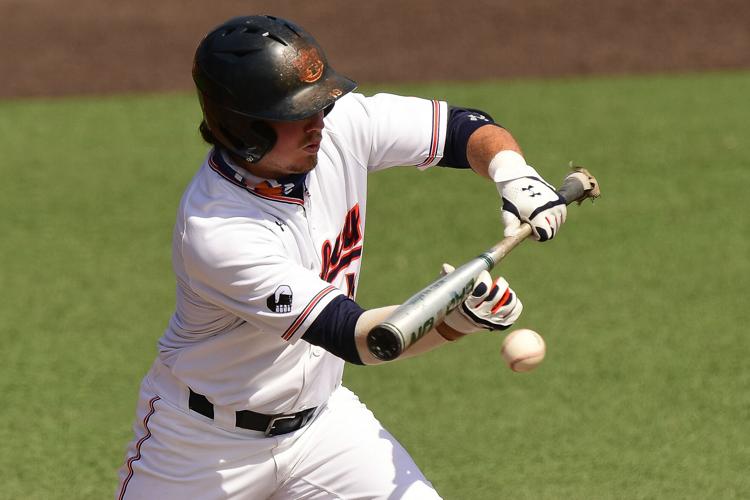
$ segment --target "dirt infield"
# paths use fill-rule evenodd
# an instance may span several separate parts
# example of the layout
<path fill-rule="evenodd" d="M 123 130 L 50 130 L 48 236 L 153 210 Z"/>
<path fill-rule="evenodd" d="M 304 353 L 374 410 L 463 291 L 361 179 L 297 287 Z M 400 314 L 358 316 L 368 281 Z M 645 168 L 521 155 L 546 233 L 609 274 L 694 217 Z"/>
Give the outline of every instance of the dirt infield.
<path fill-rule="evenodd" d="M 289 18 L 311 31 L 328 51 L 333 66 L 361 82 L 455 80 L 604 73 L 669 72 L 750 67 L 750 2 L 739 0 L 572 0 L 474 0 L 470 2 L 415 0 L 371 0 L 362 3 L 340 0 L 305 2 L 290 0 L 217 0 L 200 2 L 179 0 L 108 2 L 97 0 L 1 0 L 0 5 L 0 76 L 0 97 L 64 95 L 140 91 L 182 90 L 191 88 L 190 71 L 192 52 L 203 33 L 230 16 L 265 12 Z"/>

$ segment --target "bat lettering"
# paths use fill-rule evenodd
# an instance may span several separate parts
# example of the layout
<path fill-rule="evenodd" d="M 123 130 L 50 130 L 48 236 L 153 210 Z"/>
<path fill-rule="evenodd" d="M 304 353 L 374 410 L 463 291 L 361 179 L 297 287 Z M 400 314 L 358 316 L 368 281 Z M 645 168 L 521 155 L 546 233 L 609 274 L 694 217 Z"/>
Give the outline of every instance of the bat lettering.
<path fill-rule="evenodd" d="M 445 315 L 449 314 L 452 311 L 462 303 L 473 289 L 474 287 L 474 279 L 466 284 L 464 288 L 459 292 L 451 292 L 452 296 L 450 300 L 445 309 Z"/>
<path fill-rule="evenodd" d="M 423 324 L 419 327 L 417 331 L 412 332 L 409 336 L 411 341 L 407 345 L 411 345 L 422 337 L 431 330 L 433 329 L 435 322 L 435 318 L 431 317 Z"/>

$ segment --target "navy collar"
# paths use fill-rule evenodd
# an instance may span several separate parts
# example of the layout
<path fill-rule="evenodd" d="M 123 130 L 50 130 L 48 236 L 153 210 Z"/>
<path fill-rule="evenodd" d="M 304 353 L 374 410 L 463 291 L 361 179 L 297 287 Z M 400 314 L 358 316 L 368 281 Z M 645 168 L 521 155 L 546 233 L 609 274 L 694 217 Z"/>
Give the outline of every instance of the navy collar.
<path fill-rule="evenodd" d="M 214 148 L 210 153 L 208 163 L 211 168 L 225 179 L 239 187 L 243 188 L 252 194 L 262 198 L 286 203 L 303 204 L 304 198 L 305 180 L 308 174 L 292 174 L 275 180 L 256 177 L 249 172 L 229 163 L 218 148 Z"/>

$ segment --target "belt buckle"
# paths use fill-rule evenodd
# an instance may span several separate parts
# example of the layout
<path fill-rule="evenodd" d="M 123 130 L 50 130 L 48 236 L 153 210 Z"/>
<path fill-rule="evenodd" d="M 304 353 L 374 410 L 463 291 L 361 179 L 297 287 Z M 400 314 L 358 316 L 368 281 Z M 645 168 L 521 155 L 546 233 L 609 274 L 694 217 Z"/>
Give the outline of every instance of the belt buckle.
<path fill-rule="evenodd" d="M 272 433 L 275 429 L 276 422 L 283 420 L 295 419 L 299 415 L 295 414 L 290 415 L 282 415 L 276 416 L 271 418 L 265 431 L 265 436 L 268 437 L 272 435 Z"/>

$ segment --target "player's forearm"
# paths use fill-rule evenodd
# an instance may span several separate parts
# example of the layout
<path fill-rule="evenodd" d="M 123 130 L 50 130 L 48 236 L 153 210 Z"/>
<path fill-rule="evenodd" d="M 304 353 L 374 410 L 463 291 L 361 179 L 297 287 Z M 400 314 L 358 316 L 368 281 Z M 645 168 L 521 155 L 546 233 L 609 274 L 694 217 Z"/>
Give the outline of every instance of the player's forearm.
<path fill-rule="evenodd" d="M 380 364 L 384 362 L 373 355 L 369 350 L 367 346 L 367 334 L 377 325 L 389 317 L 398 306 L 389 306 L 380 308 L 367 310 L 360 316 L 355 329 L 355 340 L 359 356 L 362 362 L 366 365 L 371 365 Z M 426 334 L 418 341 L 407 349 L 398 359 L 413 357 L 429 351 L 449 342 L 438 332 L 438 328 L 446 329 L 449 328 L 439 324 L 437 328 L 432 330 Z"/>
<path fill-rule="evenodd" d="M 522 155 L 520 147 L 510 132 L 501 127 L 493 125 L 486 125 L 477 129 L 469 138 L 467 145 L 467 159 L 472 169 L 483 177 L 490 178 L 488 171 L 489 165 L 492 160 L 499 152 L 507 150 L 514 151 Z"/>

